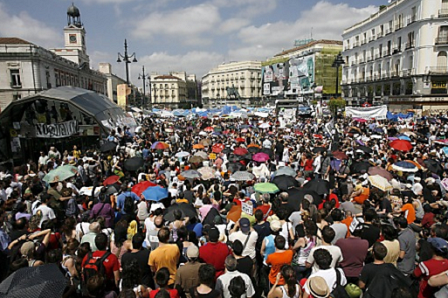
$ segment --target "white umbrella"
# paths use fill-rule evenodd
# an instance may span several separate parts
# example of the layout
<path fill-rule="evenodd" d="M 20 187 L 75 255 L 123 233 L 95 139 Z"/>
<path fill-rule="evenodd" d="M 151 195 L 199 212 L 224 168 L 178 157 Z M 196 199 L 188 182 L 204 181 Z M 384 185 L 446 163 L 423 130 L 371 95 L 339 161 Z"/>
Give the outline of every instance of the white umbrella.
<path fill-rule="evenodd" d="M 269 128 L 270 126 L 270 124 L 268 123 L 263 123 L 259 125 L 259 128 L 265 129 L 263 128 Z"/>
<path fill-rule="evenodd" d="M 182 151 L 177 153 L 176 152 L 175 157 L 180 158 L 186 157 L 190 156 L 190 153 L 185 151 Z"/>
<path fill-rule="evenodd" d="M 387 181 L 387 179 L 379 175 L 375 175 L 373 176 L 369 176 L 368 179 L 372 186 L 373 186 L 383 191 L 393 190 L 393 186 Z"/>
<path fill-rule="evenodd" d="M 231 178 L 235 180 L 236 181 L 249 181 L 254 179 L 255 177 L 254 175 L 246 171 L 238 171 L 231 175 Z"/>

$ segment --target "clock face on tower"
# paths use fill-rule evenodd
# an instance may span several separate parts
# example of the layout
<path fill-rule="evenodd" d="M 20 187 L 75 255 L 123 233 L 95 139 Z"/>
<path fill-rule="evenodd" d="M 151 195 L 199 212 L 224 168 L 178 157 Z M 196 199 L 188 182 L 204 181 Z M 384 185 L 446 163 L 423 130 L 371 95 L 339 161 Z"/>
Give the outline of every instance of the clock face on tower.
<path fill-rule="evenodd" d="M 77 43 L 77 38 L 75 34 L 70 34 L 69 39 L 70 43 Z"/>

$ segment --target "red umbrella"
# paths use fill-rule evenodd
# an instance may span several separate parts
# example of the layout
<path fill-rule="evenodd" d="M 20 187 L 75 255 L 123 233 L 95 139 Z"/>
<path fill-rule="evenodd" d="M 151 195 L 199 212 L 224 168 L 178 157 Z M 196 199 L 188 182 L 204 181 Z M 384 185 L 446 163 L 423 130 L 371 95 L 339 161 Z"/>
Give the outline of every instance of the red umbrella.
<path fill-rule="evenodd" d="M 345 160 L 349 158 L 348 157 L 344 152 L 340 151 L 335 151 L 333 152 L 332 153 L 334 158 L 341 160 Z"/>
<path fill-rule="evenodd" d="M 106 186 L 117 183 L 119 181 L 120 177 L 116 175 L 111 175 L 113 176 L 110 176 L 106 179 L 103 181 L 103 186 Z"/>
<path fill-rule="evenodd" d="M 270 159 L 268 154 L 261 152 L 254 154 L 252 158 L 255 161 L 260 162 L 264 162 Z"/>
<path fill-rule="evenodd" d="M 297 135 L 299 135 L 303 136 L 303 133 L 299 131 L 295 131 L 296 136 Z"/>
<path fill-rule="evenodd" d="M 319 134 L 313 134 L 313 137 L 319 139 L 323 139 L 323 136 Z"/>
<path fill-rule="evenodd" d="M 237 147 L 234 151 L 233 153 L 236 155 L 237 155 L 241 156 L 249 153 L 247 149 L 241 147 Z"/>
<path fill-rule="evenodd" d="M 244 143 L 246 140 L 243 138 L 240 137 L 235 139 L 237 140 L 235 141 L 239 142 Z"/>
<path fill-rule="evenodd" d="M 413 148 L 411 143 L 409 141 L 403 140 L 398 139 L 393 141 L 389 144 L 392 148 L 397 150 L 400 151 L 409 151 Z"/>
<path fill-rule="evenodd" d="M 207 127 L 203 130 L 207 132 L 213 132 L 214 130 L 214 128 L 212 127 Z"/>
<path fill-rule="evenodd" d="M 158 185 L 149 181 L 143 181 L 133 186 L 131 190 L 138 196 L 140 197 L 141 195 L 147 188 L 156 186 Z"/>
<path fill-rule="evenodd" d="M 220 153 L 224 148 L 224 145 L 220 143 L 216 144 L 215 143 L 212 147 L 212 152 L 216 153 Z"/>

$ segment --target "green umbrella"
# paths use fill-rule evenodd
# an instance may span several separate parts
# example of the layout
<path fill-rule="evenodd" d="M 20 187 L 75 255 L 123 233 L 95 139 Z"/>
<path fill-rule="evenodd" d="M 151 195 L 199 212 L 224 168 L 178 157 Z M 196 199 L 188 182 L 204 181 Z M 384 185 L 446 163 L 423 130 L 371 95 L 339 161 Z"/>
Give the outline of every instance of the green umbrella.
<path fill-rule="evenodd" d="M 268 193 L 272 194 L 276 193 L 280 191 L 278 187 L 275 184 L 271 183 L 258 183 L 254 185 L 254 187 L 255 191 L 263 194 L 264 193 Z"/>
<path fill-rule="evenodd" d="M 214 127 L 214 131 L 217 132 L 221 132 L 222 130 L 222 128 L 220 127 Z"/>
<path fill-rule="evenodd" d="M 42 180 L 48 183 L 52 183 L 56 182 L 63 181 L 74 176 L 78 173 L 76 167 L 69 165 L 65 165 L 57 168 L 49 172 Z"/>

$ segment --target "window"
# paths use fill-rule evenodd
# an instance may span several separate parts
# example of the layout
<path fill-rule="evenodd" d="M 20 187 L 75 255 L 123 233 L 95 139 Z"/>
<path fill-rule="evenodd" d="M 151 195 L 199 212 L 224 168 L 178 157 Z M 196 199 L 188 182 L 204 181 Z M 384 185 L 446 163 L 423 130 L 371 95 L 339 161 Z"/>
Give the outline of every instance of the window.
<path fill-rule="evenodd" d="M 46 74 L 46 83 L 47 89 L 51 89 L 50 74 L 50 73 L 47 69 Z"/>
<path fill-rule="evenodd" d="M 10 70 L 11 80 L 11 87 L 13 87 L 17 88 L 22 87 L 22 86 L 19 69 L 12 69 Z"/>
<path fill-rule="evenodd" d="M 437 69 L 440 71 L 445 71 L 447 68 L 447 53 L 445 52 L 439 52 L 438 56 L 437 57 Z"/>
<path fill-rule="evenodd" d="M 397 47 L 398 51 L 401 51 L 401 43 L 402 39 L 403 38 L 399 37 L 397 39 Z"/>

